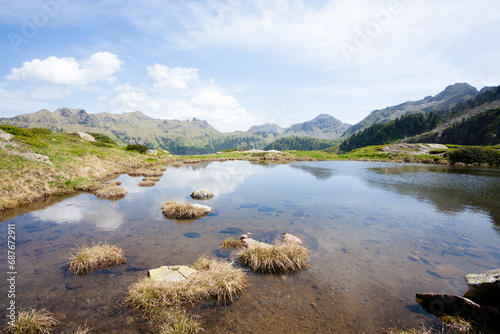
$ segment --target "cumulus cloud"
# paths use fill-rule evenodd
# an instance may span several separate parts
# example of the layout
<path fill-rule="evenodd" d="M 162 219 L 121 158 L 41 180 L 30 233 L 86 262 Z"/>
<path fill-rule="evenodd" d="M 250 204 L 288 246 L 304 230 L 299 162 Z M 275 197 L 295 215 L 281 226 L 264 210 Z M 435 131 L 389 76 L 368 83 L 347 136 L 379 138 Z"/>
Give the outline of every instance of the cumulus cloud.
<path fill-rule="evenodd" d="M 60 58 L 52 56 L 43 60 L 35 59 L 23 63 L 21 68 L 11 68 L 11 73 L 5 78 L 12 81 L 29 81 L 53 84 L 76 85 L 84 85 L 100 81 L 111 83 L 116 79 L 113 74 L 120 70 L 122 62 L 117 55 L 107 52 L 97 52 L 86 59 L 78 61 L 71 57 Z"/>
<path fill-rule="evenodd" d="M 160 89 L 179 89 L 184 90 L 188 88 L 188 84 L 194 82 L 198 82 L 198 70 L 193 68 L 184 68 L 178 67 L 172 68 L 156 63 L 152 66 L 147 67 L 148 72 L 147 76 L 153 81 L 153 87 Z"/>

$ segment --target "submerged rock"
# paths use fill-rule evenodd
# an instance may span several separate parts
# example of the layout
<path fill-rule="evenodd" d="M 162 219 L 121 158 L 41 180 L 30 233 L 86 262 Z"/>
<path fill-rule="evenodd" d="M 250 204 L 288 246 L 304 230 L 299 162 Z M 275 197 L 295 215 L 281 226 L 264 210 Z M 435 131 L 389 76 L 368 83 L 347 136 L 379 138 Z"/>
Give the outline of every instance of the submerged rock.
<path fill-rule="evenodd" d="M 485 273 L 479 274 L 469 274 L 464 277 L 470 290 L 466 295 L 469 296 L 479 303 L 483 303 L 491 305 L 500 306 L 500 269 L 496 269 Z"/>
<path fill-rule="evenodd" d="M 193 199 L 198 200 L 205 200 L 210 199 L 215 196 L 214 195 L 213 193 L 207 190 L 199 190 L 195 191 L 190 195 Z"/>
<path fill-rule="evenodd" d="M 174 266 L 163 266 L 159 268 L 148 270 L 148 276 L 152 279 L 157 281 L 178 282 L 184 280 L 190 276 L 197 273 L 197 270 L 183 265 L 176 265 Z"/>
<path fill-rule="evenodd" d="M 282 240 L 283 243 L 294 244 L 302 245 L 302 241 L 297 237 L 293 235 L 288 233 L 284 233 Z"/>

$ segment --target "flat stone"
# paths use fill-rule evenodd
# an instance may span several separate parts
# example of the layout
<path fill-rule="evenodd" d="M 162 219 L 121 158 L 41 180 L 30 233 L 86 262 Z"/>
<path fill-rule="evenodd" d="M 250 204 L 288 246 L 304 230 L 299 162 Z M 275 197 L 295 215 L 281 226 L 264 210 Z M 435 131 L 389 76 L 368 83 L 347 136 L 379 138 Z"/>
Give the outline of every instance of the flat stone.
<path fill-rule="evenodd" d="M 282 240 L 283 243 L 293 244 L 302 245 L 302 241 L 297 237 L 293 235 L 288 233 L 284 233 Z"/>
<path fill-rule="evenodd" d="M 196 208 L 199 208 L 204 210 L 204 213 L 208 214 L 209 213 L 212 211 L 212 208 L 208 206 L 204 205 L 203 205 L 192 203 L 191 205 Z"/>
<path fill-rule="evenodd" d="M 241 228 L 235 227 L 230 227 L 220 231 L 219 233 L 224 233 L 237 235 L 245 233 L 244 232 Z"/>
<path fill-rule="evenodd" d="M 409 255 L 411 256 L 406 257 L 410 260 L 416 262 L 417 262 L 421 259 L 419 257 L 413 256 Z"/>
<path fill-rule="evenodd" d="M 53 164 L 51 162 L 49 157 L 44 155 L 32 153 L 21 153 L 20 156 L 28 160 L 29 160 L 41 163 L 45 163 L 53 166 Z"/>
<path fill-rule="evenodd" d="M 152 279 L 157 281 L 178 282 L 185 280 L 188 277 L 196 273 L 198 270 L 182 265 L 177 265 L 173 266 L 163 266 L 159 268 L 148 270 L 148 276 Z"/>

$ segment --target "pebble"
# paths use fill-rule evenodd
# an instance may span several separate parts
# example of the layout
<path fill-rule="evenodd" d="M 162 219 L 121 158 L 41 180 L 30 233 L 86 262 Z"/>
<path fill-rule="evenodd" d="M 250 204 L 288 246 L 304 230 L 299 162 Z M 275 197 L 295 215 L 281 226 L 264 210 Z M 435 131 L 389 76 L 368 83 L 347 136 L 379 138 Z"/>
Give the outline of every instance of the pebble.
<path fill-rule="evenodd" d="M 409 255 L 411 256 L 406 257 L 410 260 L 416 262 L 417 262 L 421 259 L 419 257 L 413 256 Z"/>

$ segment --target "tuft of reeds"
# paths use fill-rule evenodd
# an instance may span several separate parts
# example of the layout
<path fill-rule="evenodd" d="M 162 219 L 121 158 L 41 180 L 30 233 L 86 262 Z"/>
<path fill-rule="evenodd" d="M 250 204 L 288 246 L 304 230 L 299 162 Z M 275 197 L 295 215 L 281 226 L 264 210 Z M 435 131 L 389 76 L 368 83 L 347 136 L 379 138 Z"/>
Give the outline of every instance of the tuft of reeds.
<path fill-rule="evenodd" d="M 142 181 L 148 181 L 159 182 L 160 180 L 160 178 L 158 177 L 144 177 Z"/>
<path fill-rule="evenodd" d="M 241 251 L 240 257 L 240 262 L 244 265 L 248 266 L 251 270 L 266 273 L 284 273 L 288 272 L 299 271 L 307 267 L 307 262 L 309 255 L 309 251 L 301 245 L 292 243 L 284 243 L 282 244 L 277 244 L 266 247 L 258 244 L 247 248 Z"/>
<path fill-rule="evenodd" d="M 163 172 L 167 170 L 168 169 L 164 166 L 157 166 L 153 167 L 149 170 L 154 171 Z"/>
<path fill-rule="evenodd" d="M 78 249 L 77 255 L 71 254 L 69 268 L 74 274 L 84 275 L 96 270 L 99 270 L 127 263 L 123 254 L 123 250 L 113 245 L 107 244 L 99 244 L 92 247 L 84 246 L 80 248 L 77 245 Z"/>
<path fill-rule="evenodd" d="M 45 334 L 50 333 L 50 328 L 58 325 L 59 323 L 52 315 L 51 313 L 44 309 L 38 311 L 31 309 L 26 311 L 20 311 L 17 315 L 14 325 L 7 329 L 7 333 L 18 334 L 23 334 L 40 333 Z"/>
<path fill-rule="evenodd" d="M 174 201 L 169 201 L 164 204 L 162 208 L 162 212 L 165 217 L 173 219 L 186 220 L 199 218 L 208 214 L 210 212 L 202 206 L 196 205 L 189 203 L 182 203 Z"/>
<path fill-rule="evenodd" d="M 79 326 L 77 330 L 74 334 L 90 334 L 91 332 L 89 328 L 85 325 L 86 326 Z"/>
<path fill-rule="evenodd" d="M 198 272 L 179 282 L 158 281 L 150 278 L 144 278 L 129 287 L 126 302 L 129 306 L 142 310 L 151 321 L 159 333 L 198 333 L 201 329 L 196 319 L 187 313 L 184 307 L 209 299 L 214 298 L 220 303 L 234 300 L 242 291 L 245 287 L 246 281 L 243 271 L 229 263 L 200 257 L 192 267 L 198 270 Z"/>
<path fill-rule="evenodd" d="M 146 180 L 141 182 L 140 181 L 139 186 L 144 187 L 151 187 L 155 185 L 156 183 L 154 181 L 150 180 Z"/>
<path fill-rule="evenodd" d="M 234 240 L 233 237 L 228 237 L 220 244 L 220 248 L 223 249 L 237 249 L 244 248 L 246 245 L 244 241 L 240 239 L 238 239 Z"/>
<path fill-rule="evenodd" d="M 178 168 L 182 166 L 182 163 L 176 162 L 177 163 L 173 163 L 172 166 L 176 168 Z"/>
<path fill-rule="evenodd" d="M 127 193 L 123 188 L 113 185 L 109 186 L 105 186 L 102 188 L 97 190 L 95 193 L 96 196 L 101 199 L 114 199 L 124 197 Z"/>
<path fill-rule="evenodd" d="M 107 186 L 119 186 L 123 183 L 122 182 L 117 180 L 114 180 L 109 182 L 108 181 Z"/>

